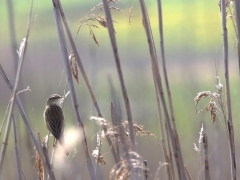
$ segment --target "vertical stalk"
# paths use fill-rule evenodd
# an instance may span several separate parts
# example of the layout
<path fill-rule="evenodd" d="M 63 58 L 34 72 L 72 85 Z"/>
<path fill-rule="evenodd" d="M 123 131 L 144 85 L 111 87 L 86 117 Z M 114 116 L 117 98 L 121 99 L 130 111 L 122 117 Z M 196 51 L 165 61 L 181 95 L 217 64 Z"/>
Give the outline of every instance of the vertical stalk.
<path fill-rule="evenodd" d="M 55 176 L 53 172 L 48 168 L 46 160 L 43 154 L 40 146 L 30 126 L 26 114 L 20 101 L 17 95 L 16 97 L 16 102 L 21 115 L 27 129 L 31 138 L 32 138 L 34 144 L 43 162 L 45 167 L 46 167 L 48 173 L 51 178 L 51 180 L 55 180 Z M 1 65 L 0 63 L 0 73 L 11 91 L 13 90 L 13 86 L 12 84 L 6 75 L 6 74 Z"/>
<path fill-rule="evenodd" d="M 232 180 L 236 180 L 237 179 L 236 170 L 235 150 L 234 137 L 234 132 L 232 119 L 231 104 L 230 92 L 229 77 L 228 57 L 228 34 L 226 24 L 226 4 L 225 0 L 221 0 L 221 6 L 222 24 L 223 38 L 224 62 L 225 78 L 226 90 L 226 94 L 227 122 L 227 127 L 229 138 L 230 157 L 231 163 L 231 178 Z"/>
<path fill-rule="evenodd" d="M 14 63 L 17 70 L 17 68 L 18 58 L 16 52 L 17 47 L 16 36 L 15 20 L 14 17 L 14 10 L 12 2 L 12 0 L 6 0 L 8 12 L 9 26 L 10 35 L 11 43 L 11 48 L 12 54 L 14 61 Z"/>
<path fill-rule="evenodd" d="M 57 29 L 60 45 L 62 53 L 63 59 L 65 66 L 65 70 L 67 74 L 68 80 L 68 86 L 71 93 L 70 92 L 73 107 L 76 119 L 77 122 L 81 133 L 83 138 L 82 140 L 82 144 L 84 148 L 85 156 L 87 164 L 89 175 L 91 179 L 91 180 L 95 180 L 97 179 L 94 170 L 91 158 L 89 153 L 87 141 L 86 137 L 85 132 L 83 121 L 80 114 L 79 109 L 79 105 L 77 99 L 75 90 L 73 80 L 69 63 L 68 59 L 68 55 L 65 37 L 61 20 L 60 15 L 59 8 L 58 3 L 59 5 L 59 1 L 55 0 L 51 1 L 53 2 L 54 15 Z"/>
<path fill-rule="evenodd" d="M 19 61 L 18 66 L 15 83 L 14 86 L 10 99 L 11 103 L 10 102 L 9 110 L 7 118 L 7 122 L 6 129 L 4 136 L 4 142 L 1 148 L 0 157 L 0 174 L 2 169 L 4 158 L 5 158 L 5 154 L 7 146 L 8 139 L 11 125 L 11 119 L 14 108 L 16 97 L 17 90 L 18 84 L 19 81 L 22 68 L 24 57 L 26 50 L 28 35 L 28 33 L 26 37 L 27 38 L 24 38 L 21 44 L 19 52 Z"/>
<path fill-rule="evenodd" d="M 115 61 L 118 73 L 122 91 L 123 96 L 126 110 L 128 122 L 129 122 L 129 130 L 130 138 L 132 146 L 132 150 L 134 151 L 136 150 L 135 145 L 135 141 L 133 129 L 133 125 L 131 109 L 130 104 L 128 97 L 127 91 L 125 85 L 123 76 L 122 71 L 120 60 L 118 52 L 117 44 L 115 35 L 115 31 L 113 25 L 113 23 L 109 7 L 108 0 L 102 0 L 104 7 L 105 14 L 107 19 L 107 25 L 110 38 L 112 46 L 115 59 Z"/>
<path fill-rule="evenodd" d="M 91 86 L 88 79 L 87 75 L 85 71 L 76 47 L 72 36 L 69 28 L 67 24 L 67 23 L 63 10 L 60 0 L 57 0 L 57 4 L 56 5 L 59 9 L 62 19 L 63 22 L 66 30 L 67 35 L 69 40 L 75 57 L 77 62 L 78 66 L 79 67 L 83 77 L 86 84 L 91 97 L 97 112 L 99 117 L 103 117 L 96 99 L 91 87 Z M 116 153 L 113 144 L 112 146 L 112 142 L 109 136 L 107 134 L 106 138 L 109 145 L 115 161 L 117 164 L 119 161 L 119 160 Z M 102 128 L 104 131 L 106 135 L 107 132 L 107 130 L 106 126 L 103 125 Z"/>
<path fill-rule="evenodd" d="M 166 172 L 167 180 L 170 180 L 175 179 L 174 176 L 174 170 L 172 158 L 172 153 L 170 145 L 169 148 L 170 146 L 168 153 L 169 151 L 169 156 L 168 156 L 166 147 L 164 131 L 164 126 L 163 119 L 161 111 L 160 102 L 160 100 L 156 83 L 156 80 L 154 74 L 153 75 L 154 83 L 154 87 L 156 96 L 157 104 L 158 114 L 159 122 L 161 137 L 161 144 L 163 152 L 164 162 L 169 163 L 165 168 Z M 169 140 L 168 142 L 168 146 L 170 144 Z M 169 139 L 167 135 L 167 140 Z"/>
<path fill-rule="evenodd" d="M 6 130 L 4 136 L 4 142 L 1 148 L 0 157 L 0 175 L 2 170 L 3 162 L 5 157 L 5 153 L 6 151 L 8 138 L 11 125 L 11 119 L 13 112 L 15 104 L 16 98 L 17 88 L 19 83 L 21 71 L 22 71 L 23 63 L 25 55 L 27 49 L 27 45 L 30 31 L 30 28 L 32 15 L 33 1 L 31 2 L 31 6 L 28 18 L 28 24 L 26 33 L 25 37 L 22 41 L 20 45 L 20 47 L 18 53 L 19 58 L 17 70 L 14 86 L 12 92 L 10 99 L 9 112 L 8 111 Z"/>
<path fill-rule="evenodd" d="M 203 140 L 204 152 L 204 170 L 205 180 L 210 180 L 209 164 L 208 159 L 208 141 L 207 136 L 204 132 Z"/>
<path fill-rule="evenodd" d="M 174 113 L 172 100 L 171 93 L 169 85 L 167 72 L 165 56 L 164 43 L 163 30 L 163 26 L 162 9 L 162 5 L 161 0 L 157 0 L 158 4 L 158 12 L 159 24 L 160 42 L 161 54 L 162 58 L 163 72 L 166 86 L 168 98 L 170 112 L 172 121 L 173 129 L 175 131 L 175 135 L 177 151 L 179 159 L 181 166 L 181 173 L 183 177 L 185 173 L 184 166 L 184 164 L 181 149 L 179 141 L 179 138 L 176 126 Z"/>
<path fill-rule="evenodd" d="M 14 147 L 15 151 L 16 161 L 18 176 L 18 180 L 19 180 L 23 179 L 21 177 L 22 172 L 21 174 L 21 167 L 19 155 L 18 149 L 17 136 L 16 123 L 15 118 L 13 113 L 12 118 L 13 124 L 14 140 Z"/>
<path fill-rule="evenodd" d="M 237 31 L 237 35 L 236 33 L 238 42 L 237 45 L 238 43 L 238 55 L 239 71 L 239 75 L 240 73 L 240 36 L 239 38 L 240 32 L 240 1 L 238 0 L 234 0 L 235 14 L 236 19 Z"/>
<path fill-rule="evenodd" d="M 139 0 L 143 17 L 143 22 L 147 38 L 151 58 L 152 68 L 154 75 L 156 79 L 158 90 L 159 95 L 161 99 L 163 110 L 165 117 L 165 119 L 166 131 L 169 137 L 171 144 L 171 146 L 174 152 L 174 155 L 178 172 L 178 176 L 180 180 L 184 180 L 186 179 L 186 175 L 184 169 L 183 161 L 180 159 L 178 151 L 179 149 L 178 142 L 178 138 L 176 135 L 176 130 L 172 130 L 169 116 L 167 108 L 167 103 L 165 99 L 163 88 L 162 81 L 159 70 L 156 52 L 152 35 L 152 33 L 150 25 L 144 0 Z"/>
<path fill-rule="evenodd" d="M 144 167 L 143 172 L 143 176 L 144 180 L 148 180 L 148 176 L 147 167 L 147 162 L 145 159 L 143 162 Z"/>

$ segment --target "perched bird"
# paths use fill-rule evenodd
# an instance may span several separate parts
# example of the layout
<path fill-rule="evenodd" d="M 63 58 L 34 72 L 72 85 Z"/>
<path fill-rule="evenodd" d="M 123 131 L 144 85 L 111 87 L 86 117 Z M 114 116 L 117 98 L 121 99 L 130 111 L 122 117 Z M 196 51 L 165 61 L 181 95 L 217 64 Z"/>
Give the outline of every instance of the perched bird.
<path fill-rule="evenodd" d="M 68 149 L 67 149 L 64 137 L 64 117 L 63 113 L 62 108 L 63 97 L 57 94 L 54 94 L 48 97 L 46 107 L 44 113 L 44 117 L 45 123 L 49 132 L 53 135 L 55 139 L 59 141 L 59 142 L 63 148 L 66 155 L 67 157 L 69 154 Z"/>

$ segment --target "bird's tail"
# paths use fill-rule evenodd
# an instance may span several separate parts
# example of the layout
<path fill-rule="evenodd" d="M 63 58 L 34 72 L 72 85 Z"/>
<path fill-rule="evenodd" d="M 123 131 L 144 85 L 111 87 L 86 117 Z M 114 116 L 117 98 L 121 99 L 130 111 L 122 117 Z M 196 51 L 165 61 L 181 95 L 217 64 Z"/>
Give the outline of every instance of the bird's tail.
<path fill-rule="evenodd" d="M 66 144 L 64 136 L 62 136 L 59 140 L 59 142 L 61 145 L 64 151 L 66 156 L 69 156 L 69 152 Z"/>

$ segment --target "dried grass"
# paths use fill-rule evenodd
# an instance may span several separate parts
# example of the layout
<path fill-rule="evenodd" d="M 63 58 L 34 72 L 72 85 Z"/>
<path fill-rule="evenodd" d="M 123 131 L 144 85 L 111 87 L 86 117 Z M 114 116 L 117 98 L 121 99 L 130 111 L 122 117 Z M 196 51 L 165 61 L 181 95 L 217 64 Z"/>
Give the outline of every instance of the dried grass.
<path fill-rule="evenodd" d="M 194 98 L 195 104 L 195 106 L 196 114 L 200 114 L 199 113 L 204 111 L 206 112 L 210 112 L 211 118 L 213 122 L 214 123 L 215 123 L 217 116 L 218 115 L 219 115 L 223 106 L 222 91 L 222 89 L 223 85 L 219 83 L 220 84 L 216 85 L 216 91 L 212 93 L 213 92 L 207 91 L 203 91 L 198 93 L 196 97 Z M 197 110 L 197 106 L 200 100 L 207 97 L 210 97 L 210 101 L 205 105 L 203 109 L 199 110 Z"/>
<path fill-rule="evenodd" d="M 123 126 L 125 131 L 124 132 L 126 137 L 129 137 L 129 122 L 127 121 L 122 121 L 121 124 L 116 125 L 118 126 L 115 126 L 111 123 L 107 121 L 103 118 L 93 116 L 89 118 L 91 119 L 89 120 L 95 120 L 97 124 L 101 125 L 102 126 L 106 126 L 107 128 L 107 133 L 102 135 L 103 138 L 105 135 L 116 136 L 114 135 L 119 135 L 119 125 L 121 125 Z M 144 127 L 144 126 L 138 123 L 133 123 L 133 127 L 135 135 L 139 136 L 144 137 L 148 135 L 152 136 L 156 138 L 156 136 L 152 133 L 149 131 L 143 129 Z M 114 138 L 116 137 L 111 137 Z"/>
<path fill-rule="evenodd" d="M 85 17 L 80 20 L 80 25 L 79 25 L 75 39 L 76 39 L 82 25 L 85 24 L 89 27 L 90 33 L 91 36 L 95 43 L 99 46 L 99 43 L 94 32 L 91 27 L 96 27 L 94 28 L 100 29 L 98 25 L 91 23 L 88 22 L 98 22 L 98 24 L 104 28 L 107 28 L 107 22 L 106 18 L 101 15 L 92 13 L 98 11 L 96 10 L 104 11 L 103 3 L 101 2 L 99 3 L 89 10 L 89 11 L 85 16 Z M 116 4 L 122 1 L 118 0 L 108 0 L 109 5 L 112 4 Z M 109 9 L 115 10 L 121 12 L 123 11 L 121 9 L 114 6 L 109 6 Z M 114 20 L 113 20 L 113 22 L 118 22 Z M 115 32 L 116 34 L 116 31 Z"/>
<path fill-rule="evenodd" d="M 129 152 L 128 154 L 129 158 L 126 158 L 124 155 L 123 158 L 118 164 L 114 165 L 110 172 L 110 176 L 109 179 L 120 180 L 126 180 L 133 176 L 138 179 L 142 179 L 143 174 L 145 177 L 147 173 L 148 175 L 149 173 L 149 169 L 145 166 L 144 161 L 143 161 L 141 156 L 135 152 Z M 143 172 L 146 174 L 141 173 L 137 173 L 139 172 Z"/>
<path fill-rule="evenodd" d="M 34 159 L 35 159 L 35 160 L 34 168 L 36 169 L 38 176 L 39 180 L 43 180 L 44 168 L 43 163 L 39 154 L 38 151 L 36 151 Z"/>

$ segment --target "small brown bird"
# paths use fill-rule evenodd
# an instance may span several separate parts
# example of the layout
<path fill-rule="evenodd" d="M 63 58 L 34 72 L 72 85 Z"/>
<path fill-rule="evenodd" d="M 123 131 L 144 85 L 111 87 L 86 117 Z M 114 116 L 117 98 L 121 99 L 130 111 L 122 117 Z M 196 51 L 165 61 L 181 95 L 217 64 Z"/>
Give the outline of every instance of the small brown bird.
<path fill-rule="evenodd" d="M 49 97 L 47 100 L 46 109 L 45 107 L 44 116 L 45 123 L 47 127 L 47 128 L 52 135 L 53 135 L 55 139 L 59 141 L 65 152 L 66 156 L 70 155 L 69 154 L 68 149 L 67 149 L 64 137 L 64 117 L 63 113 L 62 108 L 63 97 L 57 94 L 54 94 L 50 96 Z"/>

